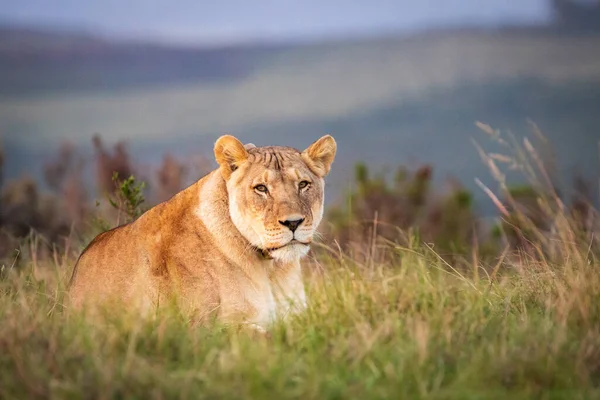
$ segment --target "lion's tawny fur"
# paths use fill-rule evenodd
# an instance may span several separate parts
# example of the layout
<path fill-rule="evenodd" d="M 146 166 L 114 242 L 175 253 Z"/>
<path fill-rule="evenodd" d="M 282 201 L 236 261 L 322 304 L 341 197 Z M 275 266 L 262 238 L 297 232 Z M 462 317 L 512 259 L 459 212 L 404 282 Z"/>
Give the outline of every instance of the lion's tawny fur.
<path fill-rule="evenodd" d="M 162 303 L 173 300 L 198 323 L 213 317 L 225 323 L 243 322 L 265 330 L 277 316 L 304 309 L 306 303 L 300 260 L 306 253 L 323 213 L 324 176 L 328 173 L 336 151 L 336 144 L 332 137 L 324 136 L 302 152 L 286 147 L 264 147 L 244 146 L 234 137 L 225 135 L 215 143 L 215 155 L 219 167 L 170 199 L 148 210 L 133 222 L 98 235 L 82 253 L 74 270 L 69 289 L 70 304 L 75 308 L 102 304 L 113 299 L 144 314 L 150 313 Z M 288 221 L 302 221 L 294 232 L 284 222 Z"/>

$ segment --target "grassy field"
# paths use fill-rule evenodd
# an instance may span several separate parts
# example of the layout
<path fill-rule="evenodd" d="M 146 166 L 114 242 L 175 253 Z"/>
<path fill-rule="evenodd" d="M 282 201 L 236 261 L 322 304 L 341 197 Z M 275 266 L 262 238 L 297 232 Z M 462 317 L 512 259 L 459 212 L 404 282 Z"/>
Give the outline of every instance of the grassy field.
<path fill-rule="evenodd" d="M 168 313 L 149 323 L 110 309 L 101 325 L 64 312 L 61 302 L 73 259 L 42 263 L 32 260 L 23 271 L 4 266 L 0 287 L 0 399 L 49 398 L 375 398 L 507 398 L 600 398 L 600 263 L 593 258 L 589 242 L 556 244 L 554 261 L 512 256 L 501 258 L 496 265 L 478 265 L 474 259 L 472 271 L 452 269 L 429 249 L 418 246 L 381 248 L 389 261 L 375 265 L 359 265 L 340 255 L 323 253 L 305 265 L 310 302 L 307 312 L 293 320 L 275 327 L 270 338 L 258 337 L 229 327 L 191 328 L 175 313 Z"/>

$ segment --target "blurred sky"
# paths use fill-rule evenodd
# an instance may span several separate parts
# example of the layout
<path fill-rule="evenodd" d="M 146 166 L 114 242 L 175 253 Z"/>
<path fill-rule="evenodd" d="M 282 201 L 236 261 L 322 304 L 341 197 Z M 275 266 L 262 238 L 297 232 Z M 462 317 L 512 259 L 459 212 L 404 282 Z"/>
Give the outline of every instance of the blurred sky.
<path fill-rule="evenodd" d="M 242 41 L 260 39 L 297 39 L 354 34 L 375 33 L 392 30 L 408 30 L 461 24 L 480 25 L 494 25 L 500 23 L 533 22 L 547 21 L 550 17 L 550 9 L 546 0 L 211 0 L 0 0 L 0 23 L 38 25 L 99 31 L 106 35 L 133 38 L 148 38 L 178 42 L 215 41 Z"/>

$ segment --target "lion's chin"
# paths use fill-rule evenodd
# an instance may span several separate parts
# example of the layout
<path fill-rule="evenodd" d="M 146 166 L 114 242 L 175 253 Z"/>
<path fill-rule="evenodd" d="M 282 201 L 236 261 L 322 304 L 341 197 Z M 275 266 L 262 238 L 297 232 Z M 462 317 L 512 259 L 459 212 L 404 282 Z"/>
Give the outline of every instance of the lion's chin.
<path fill-rule="evenodd" d="M 269 254 L 273 259 L 284 262 L 291 262 L 296 261 L 303 257 L 307 255 L 310 249 L 308 244 L 302 243 L 295 240 L 286 245 L 273 250 L 269 251 Z"/>

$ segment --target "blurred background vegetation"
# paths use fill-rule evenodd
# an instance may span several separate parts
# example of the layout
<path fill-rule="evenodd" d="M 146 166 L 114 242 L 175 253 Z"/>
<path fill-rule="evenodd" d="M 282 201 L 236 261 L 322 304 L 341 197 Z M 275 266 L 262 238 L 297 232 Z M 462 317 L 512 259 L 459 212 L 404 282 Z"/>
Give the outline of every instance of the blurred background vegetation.
<path fill-rule="evenodd" d="M 133 207 L 139 210 L 165 200 L 213 168 L 212 143 L 225 132 L 258 145 L 280 144 L 303 148 L 323 134 L 330 133 L 339 141 L 338 157 L 328 182 L 327 217 L 323 227 L 325 244 L 351 252 L 358 258 L 374 259 L 378 242 L 405 244 L 416 235 L 449 259 L 469 259 L 475 246 L 479 257 L 497 257 L 508 247 L 528 251 L 530 236 L 553 226 L 557 195 L 564 209 L 589 233 L 598 227 L 592 206 L 598 203 L 600 71 L 600 1 L 528 0 L 511 6 L 498 1 L 482 5 L 466 0 L 455 0 L 442 7 L 425 7 L 409 1 L 331 3 L 328 8 L 313 2 L 276 5 L 259 2 L 250 7 L 234 1 L 227 5 L 164 4 L 171 14 L 161 19 L 161 8 L 132 1 L 112 24 L 110 3 L 44 5 L 30 0 L 2 7 L 0 21 L 0 258 L 11 259 L 24 252 L 34 236 L 46 244 L 35 248 L 50 255 L 56 247 L 76 252 L 97 232 L 136 216 L 126 203 L 138 187 L 144 202 Z M 510 136 L 519 147 L 515 154 L 505 154 Z M 239 29 L 225 34 L 228 20 L 239 23 Z M 477 147 L 490 138 L 484 152 Z M 500 137 L 495 127 L 509 134 Z"/>

